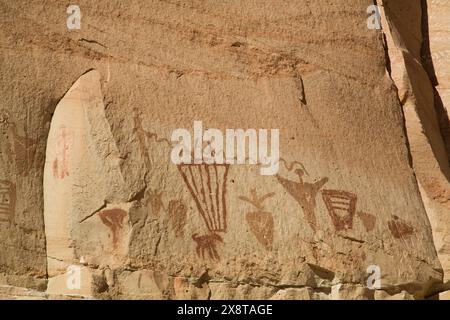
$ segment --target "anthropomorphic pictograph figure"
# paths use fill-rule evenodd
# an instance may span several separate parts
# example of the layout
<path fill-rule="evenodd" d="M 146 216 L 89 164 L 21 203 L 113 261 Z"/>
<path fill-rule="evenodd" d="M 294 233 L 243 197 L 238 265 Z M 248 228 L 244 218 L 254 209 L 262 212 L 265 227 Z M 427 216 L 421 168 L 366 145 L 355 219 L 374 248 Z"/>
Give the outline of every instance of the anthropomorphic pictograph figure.
<path fill-rule="evenodd" d="M 112 238 L 113 248 L 117 248 L 119 240 L 119 233 L 123 226 L 123 222 L 127 214 L 124 210 L 120 209 L 111 209 L 109 210 L 104 210 L 99 213 L 99 216 L 104 225 L 110 229 L 112 234 Z"/>
<path fill-rule="evenodd" d="M 61 125 L 59 129 L 56 148 L 56 157 L 53 162 L 53 173 L 55 178 L 63 179 L 69 176 L 69 152 L 71 147 L 72 141 L 72 136 L 64 125 Z"/>
<path fill-rule="evenodd" d="M 179 171 L 190 192 L 191 195 L 195 201 L 198 210 L 210 234 L 199 236 L 195 234 L 192 239 L 197 242 L 196 252 L 203 259 L 206 251 L 212 260 L 219 260 L 219 255 L 216 248 L 216 245 L 223 242 L 222 238 L 218 233 L 227 231 L 227 214 L 226 199 L 227 181 L 229 165 L 225 164 L 201 164 L 197 165 L 191 164 L 187 165 L 183 164 L 178 166 Z"/>
<path fill-rule="evenodd" d="M 305 171 L 302 169 L 297 169 L 294 171 L 298 177 L 298 181 L 294 181 L 284 178 L 277 174 L 276 176 L 279 182 L 298 203 L 299 203 L 303 210 L 306 219 L 311 228 L 315 231 L 317 226 L 315 214 L 316 200 L 317 195 L 322 187 L 328 182 L 328 178 L 323 178 L 313 183 L 305 182 L 303 178 Z"/>

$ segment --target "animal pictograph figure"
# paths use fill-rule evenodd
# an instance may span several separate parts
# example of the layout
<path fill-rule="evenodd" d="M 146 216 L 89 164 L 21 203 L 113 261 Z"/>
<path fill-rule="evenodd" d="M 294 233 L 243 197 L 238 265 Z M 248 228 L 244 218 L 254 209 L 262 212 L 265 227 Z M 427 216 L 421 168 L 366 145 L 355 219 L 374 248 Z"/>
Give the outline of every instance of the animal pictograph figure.
<path fill-rule="evenodd" d="M 215 260 L 221 260 L 216 247 L 217 242 L 223 243 L 223 239 L 220 235 L 215 233 L 205 235 L 201 236 L 197 234 L 192 235 L 192 239 L 196 242 L 197 246 L 196 247 L 196 252 L 198 256 L 204 259 L 207 254 L 210 259 Z"/>

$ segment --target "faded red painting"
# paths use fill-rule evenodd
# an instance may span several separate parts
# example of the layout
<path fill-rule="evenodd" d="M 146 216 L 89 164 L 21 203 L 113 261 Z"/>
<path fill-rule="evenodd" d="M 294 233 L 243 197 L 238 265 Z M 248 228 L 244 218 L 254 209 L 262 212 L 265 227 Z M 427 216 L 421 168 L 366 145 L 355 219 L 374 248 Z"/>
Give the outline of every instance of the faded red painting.
<path fill-rule="evenodd" d="M 210 233 L 212 234 L 204 235 L 200 236 L 196 234 L 193 235 L 192 238 L 196 243 L 196 252 L 198 256 L 204 259 L 206 255 L 213 260 L 221 260 L 217 250 L 217 242 L 223 243 L 223 239 L 220 235 L 215 233 Z"/>
<path fill-rule="evenodd" d="M 56 157 L 53 162 L 52 166 L 53 174 L 55 178 L 63 179 L 69 176 L 69 152 L 71 147 L 72 141 L 72 136 L 63 124 L 59 129 L 56 148 Z"/>
<path fill-rule="evenodd" d="M 16 191 L 14 186 L 11 182 L 4 180 L 0 180 L 0 221 L 10 221 L 14 215 L 15 209 L 16 195 Z"/>
<path fill-rule="evenodd" d="M 163 203 L 162 196 L 162 192 L 158 192 L 157 190 L 148 190 L 147 193 L 148 200 L 147 201 L 147 205 L 149 205 L 151 210 L 151 213 L 155 215 L 159 215 L 162 208 L 163 209 L 164 208 Z"/>
<path fill-rule="evenodd" d="M 359 217 L 363 224 L 367 232 L 368 232 L 372 231 L 375 227 L 376 222 L 376 218 L 375 216 L 365 212 L 359 211 L 357 213 L 358 218 Z"/>
<path fill-rule="evenodd" d="M 328 182 L 328 178 L 323 178 L 318 181 L 311 183 L 305 182 L 303 178 L 306 171 L 305 169 L 296 169 L 295 172 L 298 177 L 298 181 L 294 181 L 284 178 L 279 175 L 276 175 L 277 180 L 300 205 L 302 207 L 305 217 L 311 228 L 315 231 L 317 227 L 315 212 L 316 204 L 316 197 L 321 188 Z"/>
<path fill-rule="evenodd" d="M 411 236 L 415 233 L 415 229 L 413 228 L 411 224 L 404 221 L 394 214 L 392 219 L 388 222 L 388 227 L 390 231 L 394 238 L 399 239 L 400 239 Z"/>
<path fill-rule="evenodd" d="M 184 228 L 186 224 L 187 216 L 187 208 L 181 200 L 170 200 L 168 208 L 169 218 L 171 222 L 171 227 L 175 234 L 175 237 L 180 238 L 178 237 L 183 237 L 184 233 Z"/>
<path fill-rule="evenodd" d="M 119 239 L 119 233 L 123 226 L 124 219 L 127 215 L 126 211 L 119 209 L 112 209 L 110 210 L 106 210 L 99 212 L 99 216 L 104 225 L 108 227 L 111 230 L 113 247 L 117 248 L 118 243 Z"/>
<path fill-rule="evenodd" d="M 255 189 L 251 189 L 251 195 L 249 198 L 244 196 L 239 197 L 240 200 L 247 202 L 253 205 L 256 209 L 256 211 L 246 213 L 246 220 L 249 226 L 251 231 L 259 242 L 268 250 L 271 250 L 273 241 L 274 233 L 274 222 L 273 217 L 271 213 L 266 211 L 264 207 L 263 202 L 267 199 L 274 196 L 274 193 L 270 193 L 265 195 L 261 197 L 258 196 Z"/>

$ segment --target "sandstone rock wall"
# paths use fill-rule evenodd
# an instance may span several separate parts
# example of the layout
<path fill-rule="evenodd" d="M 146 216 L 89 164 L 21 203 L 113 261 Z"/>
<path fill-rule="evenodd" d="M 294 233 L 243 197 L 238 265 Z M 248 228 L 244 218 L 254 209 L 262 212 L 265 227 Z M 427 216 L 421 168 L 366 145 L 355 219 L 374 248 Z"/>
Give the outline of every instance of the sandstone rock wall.
<path fill-rule="evenodd" d="M 367 28 L 367 9 L 373 2 L 365 0 L 323 2 L 266 0 L 262 1 L 97 1 L 80 1 L 81 30 L 67 30 L 66 5 L 56 1 L 1 1 L 1 117 L 0 190 L 10 198 L 0 225 L 0 282 L 6 285 L 47 291 L 43 298 L 70 297 L 176 299 L 395 299 L 427 298 L 445 290 L 441 261 L 447 277 L 448 165 L 443 122 L 434 107 L 435 92 L 425 65 L 421 61 L 423 8 L 420 1 L 384 2 L 385 22 L 381 31 Z M 259 165 L 176 165 L 170 160 L 172 131 L 179 128 L 193 129 L 194 121 L 202 121 L 205 128 L 280 129 L 280 160 L 277 175 L 261 175 Z M 368 269 L 374 266 L 381 271 L 381 287 L 367 288 Z M 79 286 L 68 286 L 68 269 L 81 274 Z M 17 291 L 7 288 L 0 296 L 11 296 Z M 401 11 L 409 19 L 398 19 Z"/>
<path fill-rule="evenodd" d="M 445 75 L 445 67 L 440 68 L 434 68 L 434 61 L 438 67 L 446 58 L 438 44 L 442 35 L 436 28 L 435 16 L 431 12 L 432 7 L 435 12 L 442 4 L 445 11 L 444 3 L 420 1 L 383 1 L 386 21 L 385 31 L 393 78 L 399 90 L 399 95 L 404 111 L 406 128 L 415 172 L 418 178 L 423 200 L 432 225 L 435 244 L 445 273 L 444 281 L 448 287 L 449 258 L 448 254 L 449 240 L 448 233 L 450 221 L 449 217 L 450 209 L 449 204 L 450 194 L 448 157 L 446 129 L 444 125 L 448 126 L 448 117 L 443 108 L 440 92 L 434 87 L 438 82 L 433 83 L 437 76 L 436 70 L 440 70 L 439 75 L 441 79 L 443 71 Z M 445 77 L 441 86 L 445 89 Z"/>

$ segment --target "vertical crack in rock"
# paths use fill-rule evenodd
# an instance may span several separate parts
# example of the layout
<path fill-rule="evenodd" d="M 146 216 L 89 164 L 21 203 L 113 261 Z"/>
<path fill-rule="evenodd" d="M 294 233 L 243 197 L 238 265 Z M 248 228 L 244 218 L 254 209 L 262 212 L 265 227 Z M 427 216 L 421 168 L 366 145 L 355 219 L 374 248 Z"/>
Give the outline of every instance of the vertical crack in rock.
<path fill-rule="evenodd" d="M 64 274 L 68 266 L 93 253 L 83 248 L 96 239 L 92 232 L 95 228 L 108 239 L 112 250 L 117 253 L 126 249 L 126 221 L 131 204 L 125 202 L 129 193 L 124 186 L 124 180 L 120 170 L 118 152 L 104 112 L 103 97 L 101 91 L 100 74 L 94 69 L 82 75 L 61 100 L 57 106 L 52 120 L 47 143 L 46 161 L 44 171 L 44 208 L 45 230 L 47 245 L 47 271 L 49 279 L 48 292 L 66 292 Z M 80 292 L 89 295 L 91 291 L 89 279 L 96 276 L 86 267 L 86 282 Z M 85 242 L 82 235 L 87 233 L 88 237 Z M 88 219 L 97 215 L 98 219 Z M 91 262 L 89 257 L 87 263 Z"/>
<path fill-rule="evenodd" d="M 448 94 L 449 88 L 448 80 L 444 76 L 438 75 L 435 63 L 439 66 L 439 73 L 444 75 L 448 70 L 450 62 L 450 52 L 448 44 L 450 41 L 450 30 L 448 30 L 448 20 L 449 8 L 448 3 L 436 1 L 425 0 L 421 0 L 423 14 L 422 15 L 422 27 L 423 43 L 421 51 L 421 60 L 433 86 L 434 98 L 434 106 L 438 120 L 440 131 L 446 147 L 448 160 L 450 166 L 450 124 L 448 110 L 450 107 L 450 99 L 446 99 L 447 106 L 444 106 L 444 101 L 440 93 Z M 432 52 L 431 44 L 432 40 L 436 52 Z"/>
<path fill-rule="evenodd" d="M 436 89 L 436 77 L 434 73 L 428 23 L 430 19 L 427 0 L 401 1 L 383 0 L 383 18 L 389 27 L 384 29 L 385 34 L 388 45 L 389 58 L 392 62 L 391 75 L 398 89 L 398 93 L 404 114 L 409 146 L 414 170 L 417 177 L 423 201 L 432 227 L 435 246 L 444 271 L 444 285 L 438 289 L 442 291 L 450 289 L 450 221 L 449 217 L 450 207 L 450 172 L 448 152 L 446 145 L 445 126 L 448 126 L 448 119 L 442 110 L 442 101 Z M 437 7 L 441 4 L 432 3 Z"/>
<path fill-rule="evenodd" d="M 295 82 L 299 92 L 299 101 L 305 106 L 307 105 L 305 89 L 304 91 L 303 78 L 302 80 L 301 76 L 298 75 L 294 77 Z"/>

